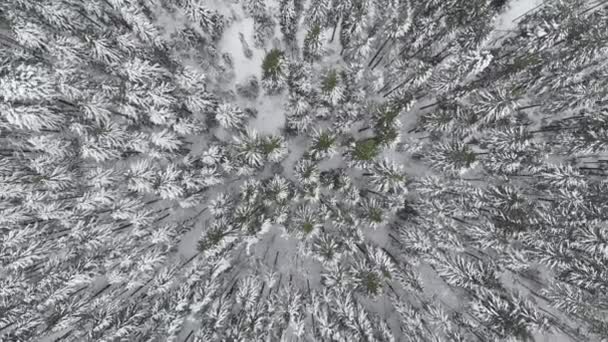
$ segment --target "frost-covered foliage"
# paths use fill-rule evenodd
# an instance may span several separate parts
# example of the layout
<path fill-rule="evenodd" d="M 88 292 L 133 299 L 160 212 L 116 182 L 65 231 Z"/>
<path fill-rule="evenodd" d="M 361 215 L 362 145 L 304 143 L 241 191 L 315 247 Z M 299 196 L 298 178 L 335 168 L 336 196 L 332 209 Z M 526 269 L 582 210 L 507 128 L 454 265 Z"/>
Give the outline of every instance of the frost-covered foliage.
<path fill-rule="evenodd" d="M 0 8 L 0 341 L 532 341 L 539 337 L 564 341 L 604 341 L 608 333 L 608 183 L 605 178 L 608 155 L 607 72 L 608 4 L 604 1 L 548 0 L 518 17 L 506 31 L 504 24 L 524 1 L 456 0 L 313 0 L 309 1 L 93 0 L 38 1 L 4 0 Z"/>

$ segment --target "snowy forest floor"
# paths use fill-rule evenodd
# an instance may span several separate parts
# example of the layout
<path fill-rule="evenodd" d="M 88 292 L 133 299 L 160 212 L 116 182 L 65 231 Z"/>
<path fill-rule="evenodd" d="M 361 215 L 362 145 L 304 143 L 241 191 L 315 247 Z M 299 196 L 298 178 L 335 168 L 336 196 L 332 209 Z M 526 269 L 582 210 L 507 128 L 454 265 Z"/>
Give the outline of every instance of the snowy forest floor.
<path fill-rule="evenodd" d="M 0 341 L 84 342 L 103 341 L 205 342 L 216 341 L 349 341 L 596 342 L 608 335 L 608 148 L 608 0 L 106 0 L 24 1 L 0 2 L 0 209 Z"/>
<path fill-rule="evenodd" d="M 288 99 L 284 93 L 270 96 L 263 94 L 252 100 L 237 95 L 237 86 L 246 83 L 252 76 L 260 81 L 262 74 L 262 61 L 270 47 L 255 47 L 253 43 L 254 20 L 245 13 L 241 4 L 233 0 L 227 1 L 214 0 L 210 6 L 232 20 L 219 41 L 218 49 L 229 56 L 233 67 L 230 81 L 225 90 L 232 93 L 240 107 L 254 109 L 258 116 L 250 120 L 249 126 L 264 134 L 282 133 L 285 123 L 285 108 Z M 309 281 L 310 285 L 317 286 L 320 281 L 320 265 L 313 260 L 298 260 L 297 246 L 281 226 L 269 227 L 253 248 L 252 257 L 276 269 L 284 277 L 300 277 L 300 282 Z M 488 40 L 493 47 L 499 46 L 502 40 L 512 33 L 521 17 L 543 5 L 541 0 L 510 0 L 505 10 L 495 19 L 495 29 Z M 434 298 L 449 308 L 457 311 L 460 305 L 459 294 L 453 292 L 431 267 L 423 265 L 417 270 L 421 278 L 425 294 L 430 298 Z M 402 164 L 409 175 L 416 176 L 433 174 L 429 167 L 407 157 L 394 149 L 384 150 L 383 155 Z M 288 140 L 289 152 L 287 159 L 282 162 L 285 177 L 293 178 L 292 170 L 296 161 L 301 158 L 306 148 L 306 139 L 296 137 Z M 200 218 L 196 228 L 184 236 L 179 251 L 183 259 L 190 259 L 196 255 L 196 239 L 209 219 L 205 213 Z M 434 100 L 430 98 L 419 101 L 402 119 L 405 140 L 415 140 L 420 138 L 421 134 L 410 132 L 421 114 L 420 108 Z M 318 71 L 341 64 L 340 52 L 341 46 L 337 38 L 331 43 L 328 38 L 328 55 L 324 55 L 323 64 L 315 66 Z M 536 334 L 534 338 L 536 342 L 560 342 L 573 341 L 569 336 L 559 332 Z M 500 277 L 504 285 L 525 293 L 529 293 L 529 285 L 523 284 L 507 272 Z M 389 239 L 386 231 L 380 230 L 371 233 L 368 237 L 380 246 L 386 245 Z M 339 155 L 321 163 L 321 170 L 345 166 L 345 162 Z M 374 303 L 367 303 L 378 312 L 382 312 L 387 299 L 385 298 Z M 219 190 L 226 193 L 238 188 L 242 182 L 237 180 L 227 188 L 223 187 Z M 275 45 L 280 45 L 281 33 L 276 26 L 275 35 L 270 41 Z M 242 34 L 252 52 L 252 56 L 246 56 L 245 49 L 240 37 Z M 543 308 L 555 315 L 560 315 L 547 305 L 539 304 Z M 272 1 L 269 6 L 270 11 L 279 5 Z M 304 34 L 300 29 L 298 35 L 302 41 Z M 332 36 L 329 28 L 326 33 L 326 37 Z M 210 191 L 209 198 L 217 194 Z M 216 132 L 216 136 L 222 136 L 222 132 Z"/>

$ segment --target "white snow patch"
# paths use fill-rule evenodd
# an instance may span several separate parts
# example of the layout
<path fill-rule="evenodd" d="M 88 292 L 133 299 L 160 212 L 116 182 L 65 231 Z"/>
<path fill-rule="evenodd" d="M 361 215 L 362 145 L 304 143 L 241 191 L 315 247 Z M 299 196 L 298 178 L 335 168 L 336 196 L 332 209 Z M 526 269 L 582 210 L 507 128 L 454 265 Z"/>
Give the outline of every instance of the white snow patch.
<path fill-rule="evenodd" d="M 196 222 L 194 227 L 189 231 L 183 235 L 178 246 L 178 256 L 187 259 L 193 256 L 198 252 L 197 248 L 199 239 L 206 225 L 208 224 L 210 217 L 206 212 L 205 214 L 198 218 Z M 205 203 L 206 206 L 206 200 Z"/>
<path fill-rule="evenodd" d="M 261 66 L 266 53 L 263 49 L 256 48 L 254 44 L 254 20 L 246 15 L 240 6 L 235 6 L 233 9 L 236 19 L 231 25 L 226 28 L 218 45 L 220 51 L 230 53 L 233 63 L 235 76 L 233 82 L 233 86 L 247 82 L 251 76 L 255 76 L 259 82 L 261 82 L 262 70 Z M 266 134 L 278 133 L 285 124 L 285 119 L 284 106 L 286 99 L 284 95 L 268 96 L 263 94 L 264 90 L 260 89 L 261 94 L 253 106 L 258 112 L 258 116 L 250 121 L 250 126 L 261 133 Z M 238 34 L 243 34 L 245 40 L 248 44 L 253 54 L 251 58 L 247 58 L 244 53 L 244 48 Z M 245 104 L 250 101 L 243 99 L 239 100 Z"/>
<path fill-rule="evenodd" d="M 487 40 L 491 45 L 498 46 L 502 40 L 510 34 L 512 30 L 516 29 L 518 21 L 521 20 L 522 16 L 529 12 L 533 12 L 538 7 L 542 6 L 543 0 L 511 0 L 504 11 L 495 19 L 493 32 Z"/>
<path fill-rule="evenodd" d="M 345 161 L 340 152 L 339 152 L 335 154 L 330 158 L 322 160 L 319 164 L 319 169 L 322 171 L 326 171 L 339 168 L 340 167 L 345 165 Z"/>
<path fill-rule="evenodd" d="M 495 26 L 497 30 L 509 30 L 515 28 L 517 25 L 517 18 L 523 15 L 527 12 L 533 9 L 543 3 L 543 0 L 512 0 L 508 5 L 507 9 L 498 17 Z"/>
<path fill-rule="evenodd" d="M 257 117 L 251 120 L 249 126 L 264 134 L 271 134 L 278 133 L 285 125 L 286 120 L 284 107 L 286 102 L 286 97 L 283 95 L 270 96 L 264 95 L 259 97 L 255 105 L 258 112 Z"/>
<path fill-rule="evenodd" d="M 233 23 L 225 30 L 221 39 L 218 44 L 220 51 L 230 53 L 233 61 L 235 77 L 234 84 L 242 83 L 251 76 L 256 76 L 259 80 L 261 77 L 261 67 L 264 56 L 264 51 L 255 48 L 253 43 L 254 23 L 253 17 L 239 19 Z M 239 38 L 239 33 L 243 34 L 253 53 L 252 58 L 247 58 L 244 53 L 243 46 Z M 239 11 L 243 14 L 242 10 Z"/>
<path fill-rule="evenodd" d="M 570 342 L 573 340 L 566 335 L 558 331 L 554 331 L 556 332 L 547 332 L 539 333 L 541 332 L 534 333 L 533 341 L 537 342 Z"/>
<path fill-rule="evenodd" d="M 294 169 L 295 165 L 302 157 L 306 151 L 308 146 L 307 137 L 300 135 L 287 141 L 288 149 L 289 152 L 286 158 L 281 163 L 284 169 L 283 174 L 286 178 L 295 181 L 294 173 Z"/>

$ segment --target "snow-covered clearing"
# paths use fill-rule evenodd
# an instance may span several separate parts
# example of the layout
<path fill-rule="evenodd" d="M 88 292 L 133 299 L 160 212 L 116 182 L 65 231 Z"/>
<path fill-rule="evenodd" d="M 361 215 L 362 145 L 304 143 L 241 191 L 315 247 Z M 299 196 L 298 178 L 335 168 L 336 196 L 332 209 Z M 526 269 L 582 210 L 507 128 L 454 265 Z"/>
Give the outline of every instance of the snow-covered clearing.
<path fill-rule="evenodd" d="M 286 100 L 284 96 L 279 95 L 275 96 L 266 96 L 259 98 L 255 104 L 255 107 L 258 112 L 256 118 L 250 121 L 250 126 L 260 132 L 265 134 L 278 133 L 280 129 L 285 126 L 285 110 L 284 108 Z"/>
<path fill-rule="evenodd" d="M 541 7 L 543 3 L 543 0 L 511 0 L 507 5 L 506 9 L 496 18 L 494 23 L 495 27 L 494 30 L 487 40 L 488 43 L 494 47 L 499 45 L 501 41 L 511 33 L 517 26 L 517 22 L 523 18 L 526 14 L 531 13 Z"/>
<path fill-rule="evenodd" d="M 227 52 L 231 55 L 233 63 L 235 76 L 234 83 L 238 84 L 243 82 L 252 76 L 256 76 L 259 80 L 261 77 L 261 67 L 264 56 L 264 51 L 253 46 L 254 20 L 250 17 L 245 17 L 245 13 L 240 6 L 234 6 L 236 15 L 236 20 L 227 27 L 218 45 L 222 53 Z M 245 39 L 249 44 L 253 55 L 251 58 L 247 58 L 244 53 L 242 44 L 239 37 L 239 33 L 243 35 Z"/>
<path fill-rule="evenodd" d="M 240 4 L 230 4 L 231 12 L 235 19 L 225 30 L 218 46 L 222 53 L 229 53 L 232 59 L 234 76 L 232 87 L 235 91 L 237 85 L 244 83 L 253 76 L 260 82 L 262 74 L 262 62 L 268 49 L 256 48 L 253 43 L 254 39 L 254 19 L 247 16 Z M 260 132 L 266 134 L 278 133 L 281 128 L 285 126 L 285 116 L 284 107 L 286 100 L 285 96 L 278 95 L 274 96 L 260 96 L 254 101 L 243 99 L 239 99 L 240 104 L 246 106 L 255 108 L 258 116 L 250 121 L 250 126 Z M 248 58 L 245 53 L 243 44 L 240 40 L 242 35 L 253 55 Z"/>
<path fill-rule="evenodd" d="M 513 0 L 508 3 L 507 8 L 497 19 L 495 26 L 495 29 L 499 31 L 502 30 L 508 30 L 512 29 L 516 27 L 517 23 L 525 14 L 534 10 L 542 5 L 543 0 Z"/>
<path fill-rule="evenodd" d="M 288 140 L 288 148 L 289 152 L 285 160 L 284 159 L 281 165 L 284 167 L 283 173 L 285 177 L 291 180 L 295 179 L 294 174 L 294 167 L 297 162 L 301 159 L 305 152 L 307 147 L 307 138 L 305 137 L 299 136 L 292 139 Z"/>

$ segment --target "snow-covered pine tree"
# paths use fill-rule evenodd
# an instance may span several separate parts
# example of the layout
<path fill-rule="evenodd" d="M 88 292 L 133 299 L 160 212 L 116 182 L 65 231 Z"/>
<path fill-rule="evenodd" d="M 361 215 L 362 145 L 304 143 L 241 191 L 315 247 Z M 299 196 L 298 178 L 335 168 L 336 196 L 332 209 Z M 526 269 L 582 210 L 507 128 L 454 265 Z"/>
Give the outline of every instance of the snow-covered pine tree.
<path fill-rule="evenodd" d="M 269 51 L 264 58 L 262 65 L 262 85 L 266 90 L 268 94 L 272 94 L 280 92 L 284 88 L 287 71 L 287 67 L 284 52 L 276 48 Z"/>

